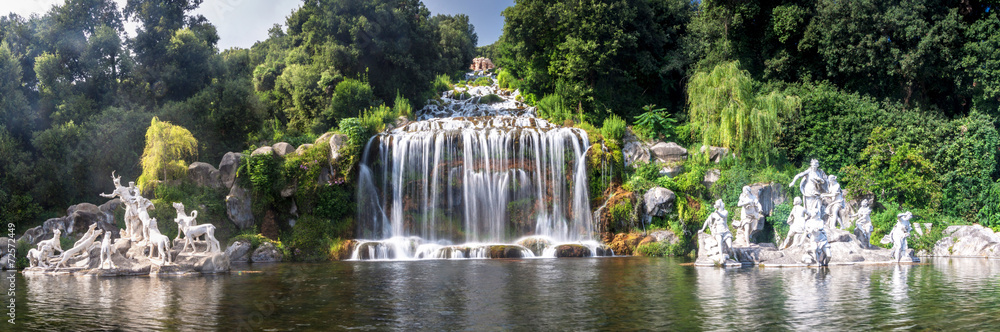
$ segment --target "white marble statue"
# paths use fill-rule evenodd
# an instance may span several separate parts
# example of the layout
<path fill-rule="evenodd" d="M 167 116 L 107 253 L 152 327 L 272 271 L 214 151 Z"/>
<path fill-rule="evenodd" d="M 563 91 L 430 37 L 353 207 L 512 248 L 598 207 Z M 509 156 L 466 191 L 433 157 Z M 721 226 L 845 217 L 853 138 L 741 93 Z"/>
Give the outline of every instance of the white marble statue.
<path fill-rule="evenodd" d="M 113 248 L 111 239 L 113 234 L 109 232 L 105 233 L 102 241 L 100 255 L 100 264 L 99 269 L 104 269 L 106 265 L 107 267 L 113 269 L 117 268 L 111 257 Z"/>
<path fill-rule="evenodd" d="M 152 219 L 149 214 L 148 210 L 155 208 L 152 202 L 149 200 L 140 196 L 136 196 L 134 208 L 137 210 L 136 214 L 140 223 L 139 227 L 140 229 L 139 235 L 142 240 L 137 241 L 134 237 L 132 241 L 143 242 L 141 241 L 151 239 L 150 221 Z M 156 233 L 159 233 L 158 229 Z"/>
<path fill-rule="evenodd" d="M 793 245 L 797 245 L 801 242 L 801 238 L 805 237 L 806 230 L 805 229 L 805 223 L 808 218 L 806 210 L 802 205 L 802 199 L 796 196 L 793 200 L 793 207 L 786 222 L 789 226 L 789 231 L 784 241 L 779 249 L 784 249 Z"/>
<path fill-rule="evenodd" d="M 197 211 L 192 211 L 192 216 L 188 216 L 184 215 L 184 208 L 182 203 L 173 203 L 173 205 L 178 212 L 178 217 L 174 220 L 177 222 L 179 232 L 184 233 L 185 247 L 180 251 L 185 253 L 190 245 L 192 251 L 197 251 L 193 243 L 198 237 L 204 236 L 207 245 L 206 252 L 221 252 L 221 248 L 219 242 L 214 236 L 215 226 L 211 224 L 196 225 L 195 217 L 197 216 Z"/>
<path fill-rule="evenodd" d="M 823 171 L 819 169 L 819 161 L 813 158 L 810 162 L 810 167 L 806 170 L 794 176 L 788 187 L 793 187 L 796 182 L 801 178 L 800 189 L 804 199 L 804 205 L 810 215 L 821 217 L 822 209 L 822 203 L 820 195 L 826 191 L 826 175 Z"/>
<path fill-rule="evenodd" d="M 43 245 L 38 248 L 34 248 L 30 249 L 26 255 L 29 261 L 29 267 L 40 267 L 44 268 L 48 267 L 48 261 L 49 257 L 53 256 L 53 252 L 54 248 L 50 244 L 46 243 L 39 243 Z"/>
<path fill-rule="evenodd" d="M 154 255 L 154 249 L 158 254 L 158 258 L 165 264 L 171 262 L 171 256 L 169 251 L 171 246 L 171 240 L 166 236 L 161 234 L 158 228 L 156 218 L 151 218 L 146 221 L 148 226 L 147 229 L 149 234 L 147 244 L 149 247 L 149 258 L 152 259 Z"/>
<path fill-rule="evenodd" d="M 827 266 L 831 258 L 828 238 L 826 234 L 823 220 L 815 216 L 810 216 L 810 218 L 806 221 L 805 226 L 806 233 L 808 238 L 811 239 L 814 246 L 813 248 L 812 257 L 808 257 L 806 260 L 807 263 L 811 261 L 821 266 Z"/>
<path fill-rule="evenodd" d="M 178 240 L 184 233 L 182 230 L 186 224 L 192 226 L 196 225 L 195 219 L 197 218 L 198 212 L 197 210 L 192 210 L 190 216 L 185 212 L 185 208 L 183 203 L 177 202 L 171 203 L 175 209 L 177 213 L 177 217 L 173 220 L 178 224 L 178 233 L 174 240 Z"/>
<path fill-rule="evenodd" d="M 737 206 L 741 208 L 741 215 L 739 221 L 734 222 L 734 227 L 736 227 L 741 240 L 748 246 L 751 242 L 751 236 L 759 231 L 763 225 L 762 220 L 764 217 L 762 211 L 763 209 L 757 197 L 752 194 L 749 186 L 744 186 L 738 202 Z"/>
<path fill-rule="evenodd" d="M 60 241 L 61 231 L 60 229 L 56 229 L 52 231 L 54 235 L 51 239 L 41 241 L 36 244 L 36 250 L 43 252 L 47 252 L 48 257 L 53 256 L 54 252 L 57 251 L 61 254 L 63 252 Z M 43 250 L 44 246 L 49 246 L 49 250 Z"/>
<path fill-rule="evenodd" d="M 827 219 L 826 227 L 833 229 L 832 228 L 846 229 L 847 228 L 840 216 L 840 212 L 845 206 L 843 193 L 835 175 L 829 175 L 827 179 L 827 192 L 821 195 L 824 197 L 830 198 L 832 201 L 827 205 L 825 213 L 826 213 Z"/>
<path fill-rule="evenodd" d="M 856 213 L 850 216 L 854 220 L 855 228 L 855 234 L 857 237 L 863 248 L 868 248 L 871 246 L 870 241 L 871 234 L 873 231 L 873 225 L 871 219 L 871 214 L 872 212 L 870 206 L 871 202 L 870 198 L 865 200 L 862 200 L 861 205 Z"/>
<path fill-rule="evenodd" d="M 897 223 L 891 231 L 889 235 L 891 241 L 893 245 L 892 250 L 892 257 L 898 262 L 902 262 L 907 253 L 908 247 L 907 239 L 912 229 L 910 221 L 912 218 L 912 213 L 908 211 L 907 212 L 901 213 L 897 215 Z"/>
<path fill-rule="evenodd" d="M 75 247 L 81 244 L 82 243 L 90 236 L 96 231 L 97 224 L 95 223 L 89 227 L 87 232 L 78 240 L 74 243 L 73 247 Z M 89 255 L 89 252 L 84 252 L 85 255 Z"/>
<path fill-rule="evenodd" d="M 87 234 L 72 248 L 65 250 L 60 257 L 59 261 L 55 266 L 58 271 L 59 266 L 65 267 L 65 263 L 74 256 L 79 253 L 84 253 L 89 255 L 88 251 L 94 243 L 95 239 L 104 231 L 98 230 Z"/>
<path fill-rule="evenodd" d="M 128 186 L 122 186 L 120 182 L 121 176 L 115 176 L 113 171 L 112 178 L 116 188 L 111 194 L 107 194 L 101 193 L 100 196 L 108 198 L 119 198 L 126 207 L 124 218 L 126 229 L 127 238 L 134 242 L 140 242 L 146 239 L 147 232 L 145 228 L 145 224 L 140 215 L 142 207 L 149 201 L 141 196 L 139 188 L 136 187 L 134 181 L 130 181 Z"/>
<path fill-rule="evenodd" d="M 708 227 L 719 246 L 719 250 L 718 254 L 728 258 L 735 258 L 735 255 L 732 251 L 732 245 L 733 237 L 727 225 L 728 213 L 725 209 L 725 203 L 720 199 L 715 202 L 716 211 L 712 212 L 705 222 L 699 233 L 703 233 Z"/>

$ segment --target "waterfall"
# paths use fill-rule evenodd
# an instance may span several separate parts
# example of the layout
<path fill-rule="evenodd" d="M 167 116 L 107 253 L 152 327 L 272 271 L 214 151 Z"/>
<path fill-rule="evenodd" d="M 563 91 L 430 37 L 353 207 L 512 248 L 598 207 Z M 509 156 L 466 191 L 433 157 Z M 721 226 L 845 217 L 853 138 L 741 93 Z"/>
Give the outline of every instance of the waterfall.
<path fill-rule="evenodd" d="M 535 116 L 533 108 L 526 108 L 509 96 L 497 104 L 478 104 L 479 96 L 500 91 L 494 86 L 468 89 L 473 97 L 466 100 L 451 99 L 448 91 L 442 98 L 443 104 L 432 104 L 421 111 L 420 120 L 373 136 L 364 149 L 360 166 L 358 192 L 358 237 L 365 239 L 354 253 L 354 259 L 389 259 L 490 257 L 490 245 L 509 243 L 526 236 L 550 237 L 553 243 L 578 242 L 593 242 L 596 235 L 590 208 L 586 167 L 586 152 L 590 145 L 587 133 L 581 129 L 558 126 Z M 534 257 L 530 250 L 518 245 L 503 245 L 521 251 L 518 257 Z"/>

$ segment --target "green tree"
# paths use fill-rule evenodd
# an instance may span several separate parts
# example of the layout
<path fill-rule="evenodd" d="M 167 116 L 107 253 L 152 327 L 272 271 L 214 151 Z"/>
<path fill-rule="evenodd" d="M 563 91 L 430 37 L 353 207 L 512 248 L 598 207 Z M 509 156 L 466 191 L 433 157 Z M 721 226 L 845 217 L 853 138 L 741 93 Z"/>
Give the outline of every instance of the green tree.
<path fill-rule="evenodd" d="M 138 185 L 142 188 L 153 188 L 157 180 L 166 181 L 186 174 L 187 166 L 183 158 L 193 156 L 197 153 L 197 141 L 188 130 L 182 127 L 173 125 L 168 122 L 159 121 L 158 117 L 153 117 L 149 127 L 146 132 L 146 142 L 141 161 L 142 173 L 138 180 Z"/>
<path fill-rule="evenodd" d="M 452 73 L 467 70 L 469 65 L 476 54 L 476 45 L 478 38 L 473 25 L 469 21 L 469 16 L 462 14 L 451 16 L 438 14 L 431 19 L 431 23 L 435 25 L 440 37 L 438 44 L 441 54 L 437 70 L 444 73 Z"/>
<path fill-rule="evenodd" d="M 864 161 L 857 165 L 848 165 L 840 170 L 842 183 L 850 194 L 855 197 L 872 194 L 878 202 L 892 202 L 908 208 L 920 208 L 937 211 L 941 203 L 942 193 L 941 186 L 936 180 L 937 174 L 931 161 L 924 157 L 922 151 L 908 143 L 897 143 L 891 138 L 897 134 L 897 128 L 886 128 L 879 126 L 874 129 L 869 137 L 869 143 L 858 160 Z"/>
<path fill-rule="evenodd" d="M 816 50 L 830 78 L 847 89 L 879 97 L 899 98 L 906 105 L 929 103 L 944 105 L 957 103 L 954 84 L 955 72 L 951 69 L 959 57 L 960 39 L 962 28 L 961 18 L 954 2 L 935 0 L 894 1 L 872 0 L 848 1 L 820 0 L 816 2 L 815 15 L 808 27 L 800 48 Z"/>
<path fill-rule="evenodd" d="M 968 41 L 962 48 L 962 58 L 958 66 L 962 70 L 961 83 L 966 90 L 972 90 L 968 93 L 973 96 L 973 101 L 983 110 L 988 110 L 996 119 L 1000 114 L 1000 19 L 995 11 L 984 18 L 976 21 L 966 29 L 965 34 Z"/>
<path fill-rule="evenodd" d="M 574 108 L 610 110 L 625 118 L 633 118 L 643 104 L 663 104 L 664 100 L 682 100 L 681 81 L 689 60 L 681 49 L 680 40 L 691 14 L 691 3 L 686 1 L 648 1 L 644 0 L 590 1 L 532 1 L 519 1 L 504 11 L 505 21 L 504 32 L 497 47 L 501 56 L 496 62 L 522 81 L 524 92 L 540 96 L 555 93 L 566 99 L 566 104 Z"/>
<path fill-rule="evenodd" d="M 754 84 L 747 71 L 740 69 L 739 63 L 734 61 L 721 64 L 713 68 L 711 72 L 698 72 L 691 79 L 688 86 L 688 112 L 694 136 L 700 136 L 704 145 L 722 146 L 733 150 L 736 154 L 751 160 L 767 162 L 774 149 L 775 136 L 780 130 L 779 114 L 790 114 L 798 111 L 801 106 L 800 98 L 793 96 L 786 96 L 776 91 L 764 93 L 755 91 Z"/>
<path fill-rule="evenodd" d="M 0 45 L 0 95 L 4 96 L 0 100 L 0 125 L 4 125 L 12 129 L 12 135 L 23 140 L 29 138 L 35 122 L 35 115 L 29 107 L 28 101 L 23 92 L 21 67 L 10 51 L 8 44 L 4 41 Z"/>

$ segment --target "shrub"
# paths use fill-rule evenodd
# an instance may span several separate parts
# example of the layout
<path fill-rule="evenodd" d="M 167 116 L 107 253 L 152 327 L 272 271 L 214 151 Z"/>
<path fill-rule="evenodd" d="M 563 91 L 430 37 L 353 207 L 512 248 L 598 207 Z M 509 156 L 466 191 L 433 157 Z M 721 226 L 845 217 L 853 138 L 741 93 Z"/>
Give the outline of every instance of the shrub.
<path fill-rule="evenodd" d="M 487 76 L 483 76 L 485 77 L 480 77 L 473 81 L 471 85 L 474 86 L 490 86 L 494 84 L 493 79 Z"/>
<path fill-rule="evenodd" d="M 300 261 L 309 261 L 324 260 L 328 259 L 330 244 L 334 238 L 330 236 L 331 230 L 331 224 L 330 220 L 309 215 L 304 215 L 296 221 L 296 226 L 292 229 L 290 240 L 286 241 L 293 254 L 293 260 Z"/>
<path fill-rule="evenodd" d="M 573 115 L 571 109 L 565 105 L 563 98 L 557 94 L 550 94 L 552 95 L 547 95 L 540 100 L 536 105 L 539 117 L 545 118 L 551 122 L 557 124 L 562 123 L 566 120 L 571 120 Z"/>
<path fill-rule="evenodd" d="M 519 89 L 516 85 L 517 81 L 509 71 L 504 69 L 500 69 L 497 75 L 497 81 L 499 88 L 504 89 Z"/>
<path fill-rule="evenodd" d="M 653 242 L 638 246 L 635 250 L 635 253 L 640 256 L 655 257 L 678 256 L 684 256 L 689 252 L 690 248 L 686 247 L 686 243 L 682 241 L 677 243 L 672 244 L 661 242 Z"/>
<path fill-rule="evenodd" d="M 616 142 L 620 142 L 625 133 L 626 127 L 625 121 L 616 115 L 612 115 L 605 119 L 602 126 L 601 131 L 602 136 L 607 140 L 612 140 Z"/>
<path fill-rule="evenodd" d="M 256 249 L 262 244 L 273 241 L 262 235 L 256 232 L 256 229 L 250 229 L 252 230 L 245 231 L 232 237 L 229 241 L 225 242 L 229 245 L 237 241 L 247 241 L 250 245 L 252 250 Z"/>
<path fill-rule="evenodd" d="M 399 116 L 404 116 L 408 118 L 412 118 L 413 114 L 412 106 L 408 100 L 400 94 L 398 92 L 393 104 L 393 113 Z"/>
<path fill-rule="evenodd" d="M 432 82 L 431 87 L 435 95 L 440 95 L 440 93 L 447 91 L 452 89 L 451 79 L 448 75 L 444 74 L 438 74 Z"/>
<path fill-rule="evenodd" d="M 371 87 L 368 83 L 354 79 L 347 79 L 337 84 L 333 97 L 328 108 L 324 113 L 326 124 L 331 125 L 337 123 L 342 119 L 360 115 L 362 111 L 376 104 L 374 94 Z"/>
<path fill-rule="evenodd" d="M 480 98 L 479 103 L 480 104 L 491 104 L 501 102 L 503 101 L 503 98 L 495 94 L 489 94 Z"/>
<path fill-rule="evenodd" d="M 628 199 L 621 200 L 610 208 L 611 219 L 611 224 L 622 227 L 621 230 L 625 230 L 634 229 L 636 220 L 633 214 L 633 208 L 632 201 Z"/>
<path fill-rule="evenodd" d="M 772 211 L 770 216 L 765 219 L 770 222 L 776 233 L 782 240 L 786 237 L 791 226 L 786 223 L 793 207 L 791 202 L 787 201 L 781 204 L 776 205 Z"/>
<path fill-rule="evenodd" d="M 672 138 L 676 121 L 668 114 L 664 108 L 654 109 L 655 105 L 650 104 L 643 107 L 644 112 L 635 117 L 636 123 L 633 127 L 633 132 L 642 139 L 647 140 L 661 138 L 670 140 Z"/>

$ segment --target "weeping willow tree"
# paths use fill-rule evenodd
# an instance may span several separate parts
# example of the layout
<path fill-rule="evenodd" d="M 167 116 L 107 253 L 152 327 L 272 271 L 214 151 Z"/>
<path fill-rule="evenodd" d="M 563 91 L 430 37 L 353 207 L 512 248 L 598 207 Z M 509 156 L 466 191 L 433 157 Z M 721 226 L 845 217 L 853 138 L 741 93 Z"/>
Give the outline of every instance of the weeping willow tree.
<path fill-rule="evenodd" d="M 147 184 L 155 186 L 156 180 L 168 180 L 186 175 L 187 166 L 183 158 L 196 155 L 197 149 L 197 141 L 187 129 L 164 121 L 160 121 L 154 116 L 145 136 L 146 142 L 143 154 L 141 159 L 142 173 L 138 180 L 139 188 L 147 189 Z M 163 178 L 158 178 L 161 174 Z"/>
<path fill-rule="evenodd" d="M 754 91 L 754 82 L 747 71 L 740 69 L 738 61 L 719 64 L 709 72 L 698 72 L 690 80 L 688 87 L 688 95 L 689 117 L 693 134 L 701 137 L 704 145 L 727 147 L 739 156 L 759 162 L 767 162 L 773 148 L 776 135 L 780 129 L 779 114 L 788 114 L 799 111 L 801 104 L 800 98 L 793 96 L 786 96 L 776 91 L 764 94 Z"/>

